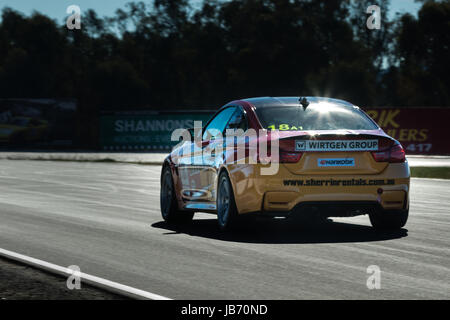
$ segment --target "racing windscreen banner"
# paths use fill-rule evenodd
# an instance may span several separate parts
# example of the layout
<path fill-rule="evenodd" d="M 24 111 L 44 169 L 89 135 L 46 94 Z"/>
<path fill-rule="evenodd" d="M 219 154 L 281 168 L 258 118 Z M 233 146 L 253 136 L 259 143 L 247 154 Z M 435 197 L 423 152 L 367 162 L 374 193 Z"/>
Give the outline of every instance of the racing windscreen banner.
<path fill-rule="evenodd" d="M 399 141 L 405 149 L 406 154 L 441 155 L 450 155 L 450 145 L 447 139 L 450 137 L 448 121 L 450 118 L 450 108 L 432 107 L 391 108 L 390 106 L 385 108 L 372 108 L 365 110 L 368 115 L 389 135 Z"/>

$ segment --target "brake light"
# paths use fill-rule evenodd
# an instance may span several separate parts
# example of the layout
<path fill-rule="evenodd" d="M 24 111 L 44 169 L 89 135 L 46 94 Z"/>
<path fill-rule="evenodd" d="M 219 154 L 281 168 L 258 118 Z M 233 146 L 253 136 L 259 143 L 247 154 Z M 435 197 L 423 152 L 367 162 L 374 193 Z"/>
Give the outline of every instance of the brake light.
<path fill-rule="evenodd" d="M 279 162 L 282 163 L 297 163 L 301 158 L 303 153 L 295 151 L 295 140 L 289 139 L 282 139 L 280 140 L 279 141 Z"/>
<path fill-rule="evenodd" d="M 398 163 L 405 162 L 405 152 L 401 145 L 399 144 L 397 144 L 392 147 L 390 151 L 390 155 L 389 162 L 394 163 Z"/>
<path fill-rule="evenodd" d="M 385 150 L 385 151 L 372 152 L 373 157 L 376 162 L 387 162 L 389 159 L 389 155 L 390 151 L 389 150 Z"/>
<path fill-rule="evenodd" d="M 396 144 L 389 149 L 382 151 L 372 152 L 373 157 L 376 162 L 400 163 L 405 162 L 405 152 L 401 145 L 400 144 Z"/>
<path fill-rule="evenodd" d="M 297 152 L 293 152 L 280 150 L 279 157 L 280 155 L 280 163 L 296 163 L 301 159 L 302 153 Z"/>

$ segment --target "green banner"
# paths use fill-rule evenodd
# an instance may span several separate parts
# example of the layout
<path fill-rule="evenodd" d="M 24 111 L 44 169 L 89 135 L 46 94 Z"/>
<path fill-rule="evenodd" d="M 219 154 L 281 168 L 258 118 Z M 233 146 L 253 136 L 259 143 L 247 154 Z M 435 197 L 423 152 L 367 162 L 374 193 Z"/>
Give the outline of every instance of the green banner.
<path fill-rule="evenodd" d="M 168 151 L 179 141 L 171 141 L 171 136 L 173 131 L 179 128 L 190 128 L 194 127 L 194 121 L 202 121 L 203 127 L 213 114 L 212 112 L 176 112 L 172 113 L 140 114 L 120 114 L 102 115 L 100 121 L 100 147 L 106 151 Z"/>

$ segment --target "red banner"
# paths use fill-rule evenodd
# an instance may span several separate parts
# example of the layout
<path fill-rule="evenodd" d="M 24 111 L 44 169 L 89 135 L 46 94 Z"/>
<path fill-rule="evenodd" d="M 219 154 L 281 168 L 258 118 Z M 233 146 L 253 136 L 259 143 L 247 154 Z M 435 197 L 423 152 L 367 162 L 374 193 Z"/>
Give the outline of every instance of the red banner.
<path fill-rule="evenodd" d="M 407 154 L 442 155 L 450 155 L 449 131 L 450 127 L 449 123 L 450 115 L 450 108 L 427 108 L 423 107 L 417 108 L 373 108 L 366 111 L 383 129 L 386 133 L 400 142 L 404 148 Z"/>

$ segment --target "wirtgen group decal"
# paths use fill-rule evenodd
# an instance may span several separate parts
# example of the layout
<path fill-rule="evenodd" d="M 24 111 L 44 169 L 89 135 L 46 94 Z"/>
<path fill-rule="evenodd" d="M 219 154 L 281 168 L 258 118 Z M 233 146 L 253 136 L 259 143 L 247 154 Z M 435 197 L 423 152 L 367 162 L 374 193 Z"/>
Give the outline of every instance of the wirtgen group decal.
<path fill-rule="evenodd" d="M 378 140 L 320 140 L 322 141 L 314 140 L 297 140 L 295 145 L 296 151 L 373 151 L 378 150 Z"/>

